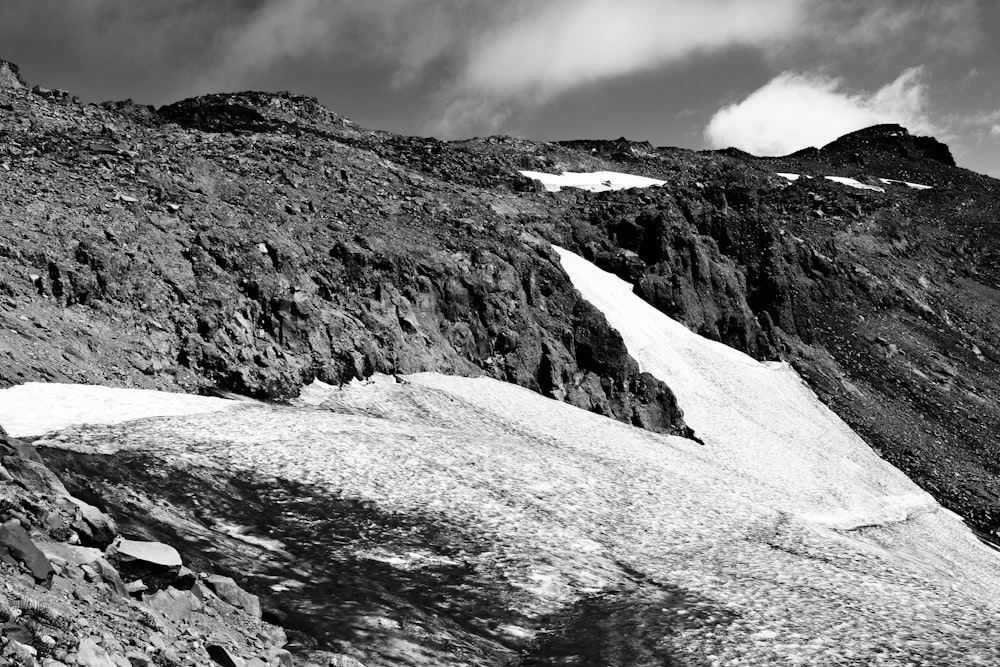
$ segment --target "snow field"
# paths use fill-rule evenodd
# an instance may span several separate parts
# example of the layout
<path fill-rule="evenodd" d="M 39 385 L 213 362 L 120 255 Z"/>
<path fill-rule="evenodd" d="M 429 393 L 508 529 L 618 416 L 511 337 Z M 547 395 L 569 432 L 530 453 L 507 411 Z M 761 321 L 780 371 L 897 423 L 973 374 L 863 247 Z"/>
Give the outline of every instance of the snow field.
<path fill-rule="evenodd" d="M 587 172 L 565 172 L 557 175 L 534 171 L 519 171 L 523 175 L 532 179 L 541 181 L 547 191 L 556 193 L 566 186 L 596 192 L 634 188 L 641 188 L 664 185 L 665 181 L 639 176 L 609 171 Z"/>

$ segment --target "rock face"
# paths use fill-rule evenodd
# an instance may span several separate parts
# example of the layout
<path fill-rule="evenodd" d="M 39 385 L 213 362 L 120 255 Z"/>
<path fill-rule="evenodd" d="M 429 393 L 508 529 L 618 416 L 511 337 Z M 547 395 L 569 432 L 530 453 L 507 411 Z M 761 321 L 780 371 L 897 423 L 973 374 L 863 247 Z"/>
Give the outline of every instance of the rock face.
<path fill-rule="evenodd" d="M 13 519 L 0 526 L 0 558 L 14 565 L 23 564 L 30 572 L 36 581 L 45 581 L 50 578 L 54 571 L 49 561 L 17 520 Z"/>
<path fill-rule="evenodd" d="M 625 421 L 665 432 L 687 432 L 669 388 L 641 376 L 619 343 L 599 365 L 581 357 L 577 328 L 610 341 L 615 333 L 582 305 L 541 239 L 522 236 L 509 203 L 429 173 L 415 157 L 427 148 L 420 142 L 363 132 L 304 97 L 258 93 L 201 97 L 155 111 L 133 105 L 78 106 L 25 91 L 11 91 L 13 112 L 0 112 L 0 128 L 18 148 L 7 149 L 3 213 L 19 220 L 0 239 L 0 295 L 4 294 L 4 339 L 14 350 L 0 372 L 0 384 L 32 378 L 67 379 L 195 391 L 226 390 L 268 399 L 290 398 L 315 377 L 331 384 L 382 373 L 440 370 L 462 374 L 487 374 Z M 28 183 L 42 160 L 61 195 L 29 194 Z M 22 118 L 66 128 L 49 144 L 22 129 Z M 524 179 L 513 170 L 503 170 L 506 188 L 522 187 Z M 69 325 L 70 312 L 80 312 L 85 322 Z M 56 358 L 50 333 L 62 341 Z"/>
<path fill-rule="evenodd" d="M 18 67 L 14 64 L 4 60 L 0 60 L 0 89 L 8 88 L 9 89 L 17 89 L 26 88 L 26 85 L 20 76 Z"/>

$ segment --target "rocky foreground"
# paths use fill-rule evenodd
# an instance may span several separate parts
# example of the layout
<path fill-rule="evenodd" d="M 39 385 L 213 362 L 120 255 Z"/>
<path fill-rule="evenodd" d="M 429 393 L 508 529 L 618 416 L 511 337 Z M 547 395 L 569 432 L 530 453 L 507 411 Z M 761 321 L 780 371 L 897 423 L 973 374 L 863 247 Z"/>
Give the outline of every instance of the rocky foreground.
<path fill-rule="evenodd" d="M 4 624 L 0 664 L 91 667 L 218 664 L 291 665 L 291 654 L 282 648 L 288 642 L 282 629 L 262 621 L 258 598 L 240 588 L 230 577 L 188 570 L 174 547 L 157 541 L 123 539 L 114 520 L 92 505 L 70 494 L 57 476 L 48 469 L 34 447 L 0 430 L 0 448 L 4 452 L 0 472 L 0 569 L 5 588 L 0 592 L 0 615 Z"/>

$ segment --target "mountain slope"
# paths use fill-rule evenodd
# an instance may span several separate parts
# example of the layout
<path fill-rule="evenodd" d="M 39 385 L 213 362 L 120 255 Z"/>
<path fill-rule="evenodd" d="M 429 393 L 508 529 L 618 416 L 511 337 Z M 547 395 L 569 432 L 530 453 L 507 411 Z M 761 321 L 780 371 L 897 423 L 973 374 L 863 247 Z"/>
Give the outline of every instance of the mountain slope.
<path fill-rule="evenodd" d="M 99 495 L 128 529 L 149 538 L 169 534 L 191 563 L 207 560 L 238 573 L 292 629 L 312 631 L 328 647 L 372 665 L 466 665 L 823 664 L 993 664 L 1000 651 L 989 638 L 1000 587 L 1000 561 L 959 520 L 875 454 L 819 401 L 787 366 L 762 364 L 721 344 L 699 337 L 639 300 L 627 285 L 566 251 L 559 254 L 574 284 L 616 326 L 640 363 L 677 387 L 678 400 L 705 438 L 704 445 L 623 425 L 494 380 L 422 374 L 335 387 L 311 386 L 295 407 L 244 402 L 219 411 L 105 425 L 79 425 L 35 441 L 72 486 Z M 21 400 L 8 419 L 45 396 L 53 409 L 93 404 L 94 389 L 53 392 L 44 384 L 0 393 Z M 38 410 L 22 434 L 45 431 L 47 416 Z M 219 399 L 204 398 L 186 410 L 220 409 Z"/>

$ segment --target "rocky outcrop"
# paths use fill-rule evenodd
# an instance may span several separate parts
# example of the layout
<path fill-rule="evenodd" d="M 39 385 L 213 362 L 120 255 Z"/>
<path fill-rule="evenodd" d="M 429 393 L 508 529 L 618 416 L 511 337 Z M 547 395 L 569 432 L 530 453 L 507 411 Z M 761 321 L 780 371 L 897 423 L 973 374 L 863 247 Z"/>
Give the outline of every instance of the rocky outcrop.
<path fill-rule="evenodd" d="M 79 106 L 15 91 L 16 115 L 0 116 L 0 131 L 8 136 L 5 214 L 17 221 L 0 232 L 1 337 L 12 353 L 0 372 L 0 383 L 37 379 L 81 380 L 193 391 L 230 391 L 266 399 L 287 399 L 315 378 L 331 384 L 381 374 L 435 370 L 463 374 L 487 374 L 622 420 L 663 432 L 687 432 L 669 388 L 641 376 L 620 345 L 615 359 L 599 367 L 579 357 L 576 328 L 611 337 L 607 324 L 580 315 L 577 296 L 555 260 L 541 246 L 524 238 L 505 207 L 456 181 L 427 177 L 417 143 L 361 131 L 308 98 L 286 94 L 244 93 L 191 99 L 156 111 L 134 105 Z M 61 196 L 53 198 L 26 190 L 41 161 L 50 166 Z M 26 130 L 16 118 L 34 118 L 39 125 L 64 128 L 47 138 Z M 512 167 L 492 170 L 523 180 Z"/>
<path fill-rule="evenodd" d="M 282 631 L 261 621 L 260 605 L 254 607 L 255 597 L 243 590 L 231 579 L 185 572 L 177 551 L 163 543 L 120 538 L 114 521 L 93 506 L 69 495 L 59 478 L 45 466 L 35 449 L 0 430 L 0 437 L 14 453 L 3 458 L 5 475 L 0 480 L 0 573 L 6 584 L 0 595 L 0 621 L 3 625 L 3 637 L 0 641 L 0 663 L 26 665 L 102 665 L 208 664 L 219 646 L 242 665 L 249 659 L 264 665 L 291 664 Z M 80 546 L 81 542 L 103 545 L 99 548 Z M 103 537 L 95 543 L 95 532 Z"/>
<path fill-rule="evenodd" d="M 8 61 L 0 60 L 0 89 L 20 89 L 28 87 L 21 77 L 17 65 Z"/>

